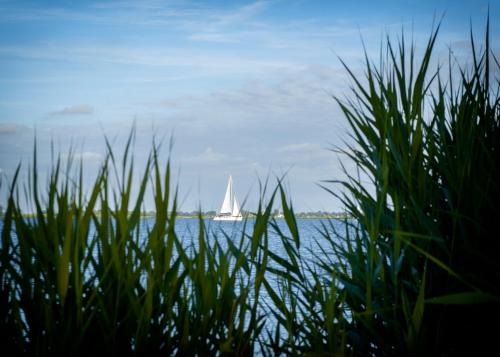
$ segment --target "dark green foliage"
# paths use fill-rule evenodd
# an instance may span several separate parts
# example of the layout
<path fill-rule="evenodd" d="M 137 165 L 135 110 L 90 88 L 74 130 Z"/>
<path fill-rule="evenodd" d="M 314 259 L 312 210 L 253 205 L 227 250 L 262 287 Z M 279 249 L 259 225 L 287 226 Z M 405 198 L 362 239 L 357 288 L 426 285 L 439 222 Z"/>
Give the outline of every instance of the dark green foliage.
<path fill-rule="evenodd" d="M 495 337 L 500 329 L 500 268 L 498 231 L 500 192 L 500 111 L 499 82 L 490 82 L 490 62 L 489 33 L 487 26 L 485 48 L 478 54 L 471 35 L 473 66 L 467 70 L 450 71 L 445 83 L 439 70 L 429 71 L 429 65 L 438 30 L 433 32 L 419 63 L 415 60 L 415 47 L 407 49 L 403 37 L 396 49 L 387 41 L 387 60 L 377 69 L 366 59 L 366 84 L 362 83 L 346 66 L 354 83 L 352 100 L 346 102 L 337 99 L 352 129 L 354 142 L 346 153 L 371 182 L 371 189 L 360 183 L 359 177 L 348 173 L 349 179 L 342 183 L 348 193 L 342 198 L 357 222 L 348 233 L 347 242 L 332 242 L 338 252 L 338 263 L 333 270 L 337 272 L 348 307 L 352 310 L 353 320 L 348 332 L 353 351 L 362 355 L 451 355 L 459 353 L 486 351 L 496 345 Z"/>
<path fill-rule="evenodd" d="M 30 170 L 31 176 L 25 190 L 36 211 L 33 216 L 24 215 L 19 205 L 17 177 L 19 168 L 12 183 L 6 211 L 3 219 L 0 275 L 1 321 L 0 342 L 4 348 L 15 354 L 126 355 L 134 354 L 215 355 L 250 355 L 278 350 L 293 352 L 327 348 L 333 342 L 335 349 L 342 349 L 331 323 L 326 323 L 319 304 L 328 305 L 332 314 L 336 314 L 334 287 L 315 276 L 315 282 L 305 281 L 298 250 L 300 239 L 292 208 L 287 205 L 283 189 L 279 190 L 291 239 L 272 220 L 272 209 L 277 191 L 273 192 L 268 202 L 259 206 L 253 221 L 246 221 L 239 237 L 229 237 L 222 231 L 216 232 L 207 227 L 200 213 L 198 232 L 191 245 L 178 237 L 176 228 L 177 194 L 171 187 L 170 163 L 160 164 L 158 148 L 155 144 L 139 180 L 137 194 L 131 195 L 135 172 L 131 148 L 135 134 L 132 130 L 122 158 L 119 162 L 108 143 L 108 153 L 88 194 L 83 193 L 83 168 L 81 163 L 76 178 L 72 178 L 72 158 L 64 164 L 58 159 L 51 171 L 46 189 L 41 191 L 37 168 L 37 149 L 35 145 L 33 166 Z M 269 229 L 275 230 L 281 235 L 290 259 L 280 257 L 268 249 Z M 155 219 L 145 220 L 141 218 L 141 209 L 147 188 L 152 183 L 155 208 Z M 284 342 L 279 325 L 265 327 L 272 311 L 290 311 L 281 322 L 287 326 L 289 339 Z M 303 308 L 315 313 L 313 319 L 295 332 Z M 277 280 L 290 288 L 278 299 L 273 288 Z M 288 308 L 285 301 L 300 299 L 308 300 Z M 300 297 L 290 287 L 300 288 Z M 330 336 L 330 340 L 321 341 L 323 335 Z"/>
<path fill-rule="evenodd" d="M 29 189 L 36 207 L 35 217 L 25 217 L 17 204 L 15 179 L 3 222 L 0 272 L 1 292 L 2 345 L 14 353 L 88 355 L 92 353 L 116 355 L 164 352 L 168 354 L 214 354 L 218 351 L 241 355 L 251 354 L 263 323 L 262 313 L 256 307 L 258 300 L 251 304 L 251 273 L 242 269 L 245 250 L 241 245 L 238 259 L 221 248 L 218 241 L 210 240 L 201 218 L 198 248 L 191 252 L 179 240 L 175 232 L 176 194 L 170 187 L 170 169 L 167 161 L 165 174 L 161 174 L 157 148 L 154 148 L 140 181 L 140 189 L 134 200 L 130 195 L 134 164 L 128 156 L 132 135 L 126 146 L 121 173 L 111 149 L 88 196 L 84 201 L 81 184 L 83 172 L 79 172 L 79 184 L 75 184 L 66 176 L 62 177 L 60 159 L 53 169 L 44 198 L 47 203 L 44 212 L 38 190 L 36 155 Z M 156 216 L 153 225 L 145 228 L 140 219 L 140 209 L 149 178 L 154 181 Z M 111 166 L 118 179 L 118 191 L 109 189 Z"/>

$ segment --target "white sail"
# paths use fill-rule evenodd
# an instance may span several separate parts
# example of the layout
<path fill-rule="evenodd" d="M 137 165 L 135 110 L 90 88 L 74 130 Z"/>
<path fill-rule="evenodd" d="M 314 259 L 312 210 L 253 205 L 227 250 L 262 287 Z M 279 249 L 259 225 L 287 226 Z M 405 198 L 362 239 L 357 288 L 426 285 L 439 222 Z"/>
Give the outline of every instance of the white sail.
<path fill-rule="evenodd" d="M 234 196 L 232 184 L 232 178 L 230 175 L 224 199 L 220 210 L 220 214 L 231 214 L 233 210 L 233 198 Z"/>
<path fill-rule="evenodd" d="M 233 205 L 232 216 L 241 216 L 240 209 L 236 196 L 234 194 Z"/>

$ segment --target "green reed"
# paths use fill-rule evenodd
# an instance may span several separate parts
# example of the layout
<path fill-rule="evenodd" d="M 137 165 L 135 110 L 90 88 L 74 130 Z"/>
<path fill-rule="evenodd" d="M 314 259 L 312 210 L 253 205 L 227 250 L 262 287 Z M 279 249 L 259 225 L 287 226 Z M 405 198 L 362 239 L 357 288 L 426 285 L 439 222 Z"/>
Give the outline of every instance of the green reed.
<path fill-rule="evenodd" d="M 0 276 L 2 345 L 12 353 L 88 355 L 94 353 L 111 355 L 155 353 L 182 355 L 249 355 L 283 349 L 303 342 L 299 340 L 284 341 L 280 331 L 281 323 L 290 326 L 290 315 L 271 327 L 266 325 L 272 310 L 286 311 L 285 300 L 276 299 L 274 284 L 276 276 L 286 282 L 292 271 L 303 279 L 298 269 L 300 258 L 290 244 L 285 232 L 279 231 L 290 255 L 291 263 L 268 248 L 269 229 L 279 229 L 272 219 L 273 202 L 278 191 L 282 198 L 288 226 L 296 246 L 300 244 L 298 230 L 292 209 L 288 207 L 283 189 L 279 185 L 266 203 L 259 204 L 254 221 L 245 221 L 239 238 L 208 228 L 200 215 L 198 235 L 191 246 L 178 237 L 176 228 L 177 206 L 177 190 L 171 187 L 170 160 L 161 162 L 159 148 L 155 143 L 140 175 L 136 176 L 132 149 L 135 133 L 132 129 L 120 159 L 116 155 L 106 139 L 108 151 L 96 178 L 88 191 L 83 191 L 83 164 L 76 168 L 71 157 L 65 162 L 58 158 L 52 168 L 45 187 L 38 176 L 37 147 L 35 143 L 29 181 L 23 186 L 27 201 L 32 203 L 34 215 L 24 215 L 20 206 L 19 167 L 12 182 L 6 211 L 3 219 Z M 148 186 L 152 188 L 156 215 L 148 226 L 140 217 Z M 313 288 L 322 284 L 318 279 L 314 286 L 310 284 L 303 294 L 313 294 Z M 285 265 L 284 270 L 269 266 L 269 261 Z M 325 293 L 317 293 L 317 300 L 331 291 L 326 287 Z M 289 290 L 289 299 L 297 299 L 296 293 Z M 263 287 L 272 300 L 263 299 Z M 288 336 L 295 334 L 294 326 L 289 328 Z M 139 188 L 131 194 L 135 182 Z"/>
<path fill-rule="evenodd" d="M 352 312 L 352 322 L 348 328 L 349 344 L 356 353 L 382 355 L 437 355 L 487 351 L 496 345 L 494 336 L 499 329 L 500 269 L 498 232 L 500 192 L 500 102 L 498 78 L 491 80 L 492 55 L 489 43 L 489 22 L 483 47 L 479 52 L 471 33 L 472 66 L 464 69 L 450 57 L 446 76 L 441 69 L 431 70 L 431 59 L 439 27 L 433 31 L 418 61 L 415 46 L 408 47 L 403 36 L 396 47 L 388 40 L 382 62 L 378 67 L 366 58 L 365 81 L 361 80 L 346 66 L 353 82 L 351 98 L 346 100 L 336 98 L 352 130 L 352 143 L 344 153 L 355 163 L 362 176 L 345 171 L 349 178 L 341 183 L 347 193 L 339 195 L 353 216 L 356 223 L 347 222 L 351 227 L 339 235 L 348 238 L 334 241 L 328 232 L 324 235 L 337 250 L 338 258 L 330 270 L 337 274 L 346 304 Z M 367 177 L 371 188 L 361 182 L 360 176 Z"/>

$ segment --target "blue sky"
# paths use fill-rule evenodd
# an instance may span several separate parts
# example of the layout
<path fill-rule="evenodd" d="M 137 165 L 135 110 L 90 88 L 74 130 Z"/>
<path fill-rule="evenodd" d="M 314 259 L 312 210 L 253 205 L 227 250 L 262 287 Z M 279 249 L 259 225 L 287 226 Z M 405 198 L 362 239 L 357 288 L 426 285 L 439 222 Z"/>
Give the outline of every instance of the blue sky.
<path fill-rule="evenodd" d="M 103 134 L 115 138 L 117 151 L 135 119 L 137 127 L 136 154 L 139 163 L 148 154 L 152 135 L 175 136 L 173 162 L 178 172 L 183 209 L 217 209 L 222 198 L 228 174 L 232 172 L 238 196 L 248 196 L 249 207 L 256 202 L 257 178 L 288 172 L 288 184 L 297 210 L 340 210 L 339 203 L 315 185 L 322 180 L 341 178 L 339 158 L 327 149 L 335 145 L 342 146 L 347 137 L 345 121 L 331 95 L 346 95 L 349 84 L 337 58 L 342 57 L 357 73 L 362 71 L 362 36 L 369 55 L 376 59 L 381 40 L 385 35 L 398 36 L 402 29 L 416 40 L 417 48 L 424 45 L 436 18 L 444 16 L 435 57 L 445 56 L 449 47 L 461 58 L 467 58 L 469 23 L 481 41 L 489 3 L 491 16 L 493 50 L 498 52 L 500 2 L 496 1 L 222 1 L 205 2 L 201 1 L 0 1 L 0 174 L 8 180 L 18 162 L 29 163 L 35 128 L 40 146 L 40 171 L 45 172 L 50 162 L 50 140 L 64 153 L 71 142 L 79 147 L 78 154 L 90 171 L 95 171 L 104 151 Z"/>

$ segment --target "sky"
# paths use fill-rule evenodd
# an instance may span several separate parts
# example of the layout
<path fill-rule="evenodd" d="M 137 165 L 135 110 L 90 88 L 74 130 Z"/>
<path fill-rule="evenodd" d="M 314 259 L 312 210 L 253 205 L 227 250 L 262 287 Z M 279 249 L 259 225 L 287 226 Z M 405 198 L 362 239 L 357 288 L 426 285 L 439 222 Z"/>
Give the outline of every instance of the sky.
<path fill-rule="evenodd" d="M 343 59 L 356 74 L 363 74 L 363 41 L 370 58 L 376 60 L 384 36 L 395 38 L 403 32 L 415 41 L 417 51 L 424 46 L 433 26 L 442 17 L 436 52 L 436 63 L 452 49 L 458 58 L 467 58 L 470 26 L 481 44 L 489 6 L 493 52 L 499 50 L 500 26 L 500 1 L 416 1 L 307 1 L 303 0 L 239 1 L 0 1 L 0 171 L 3 195 L 18 163 L 26 169 L 31 162 L 35 135 L 38 145 L 40 174 L 46 174 L 51 164 L 51 145 L 65 157 L 71 144 L 75 147 L 75 158 L 82 160 L 86 169 L 86 181 L 90 182 L 105 154 L 104 136 L 109 137 L 116 152 L 121 154 L 124 142 L 134 122 L 136 127 L 134 150 L 138 170 L 149 154 L 153 137 L 164 139 L 163 156 L 171 158 L 180 194 L 181 210 L 217 210 L 222 202 L 228 175 L 232 174 L 237 195 L 252 210 L 258 199 L 258 182 L 269 177 L 272 182 L 283 174 L 296 211 L 342 211 L 342 203 L 318 186 L 325 180 L 335 180 L 343 177 L 339 161 L 343 158 L 329 149 L 344 148 L 349 139 L 349 129 L 333 97 L 349 98 L 349 80 L 338 58 Z M 168 142 L 172 136 L 174 144 L 170 154 Z"/>

